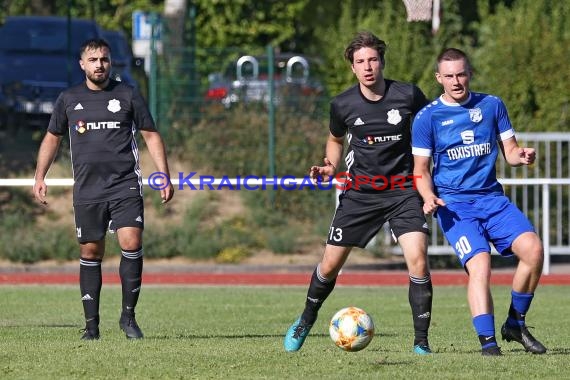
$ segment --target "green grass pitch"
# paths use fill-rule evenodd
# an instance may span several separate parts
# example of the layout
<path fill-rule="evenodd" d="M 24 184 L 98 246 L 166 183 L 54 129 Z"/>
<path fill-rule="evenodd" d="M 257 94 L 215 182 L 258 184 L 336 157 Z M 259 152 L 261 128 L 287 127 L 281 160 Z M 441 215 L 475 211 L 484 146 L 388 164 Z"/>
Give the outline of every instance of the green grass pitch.
<path fill-rule="evenodd" d="M 0 286 L 0 379 L 471 379 L 570 379 L 570 331 L 569 327 L 570 299 L 568 286 L 540 286 L 527 319 L 533 334 L 549 348 L 546 355 L 537 356 L 525 352 L 519 344 L 499 341 L 504 357 L 482 357 L 471 322 L 463 286 L 435 287 L 430 341 L 434 354 L 427 357 L 412 354 L 412 328 L 406 287 L 338 287 L 326 302 L 303 348 L 298 353 L 286 353 L 282 347 L 283 334 L 301 311 L 306 291 L 305 287 L 144 287 L 138 308 L 137 319 L 146 336 L 142 341 L 128 341 L 118 327 L 120 308 L 120 287 L 107 285 L 103 289 L 101 304 L 101 341 L 85 342 L 79 340 L 83 317 L 78 286 Z M 351 353 L 336 348 L 328 335 L 328 320 L 340 308 L 353 305 L 363 308 L 374 318 L 376 334 L 370 345 L 363 351 Z M 510 288 L 501 286 L 493 288 L 496 312 L 496 329 L 500 328 L 509 306 Z"/>

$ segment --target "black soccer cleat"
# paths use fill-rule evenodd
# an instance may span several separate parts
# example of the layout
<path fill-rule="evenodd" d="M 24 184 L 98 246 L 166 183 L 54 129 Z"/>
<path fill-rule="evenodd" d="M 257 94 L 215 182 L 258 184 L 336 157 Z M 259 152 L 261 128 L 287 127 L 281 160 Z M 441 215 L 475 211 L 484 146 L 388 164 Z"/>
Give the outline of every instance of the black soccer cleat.
<path fill-rule="evenodd" d="M 80 339 L 83 340 L 89 341 L 94 340 L 99 340 L 100 337 L 99 328 L 92 328 L 90 329 L 86 327 L 86 328 L 80 331 L 84 333 Z"/>
<path fill-rule="evenodd" d="M 500 347 L 496 346 L 490 346 L 492 347 L 482 348 L 482 356 L 502 356 L 502 353 Z"/>
<path fill-rule="evenodd" d="M 534 354 L 543 354 L 547 351 L 546 347 L 535 338 L 531 334 L 526 326 L 516 327 L 511 327 L 504 323 L 501 328 L 502 339 L 508 342 L 515 341 L 523 345 L 526 351 L 530 352 Z"/>
<path fill-rule="evenodd" d="M 137 323 L 134 315 L 126 315 L 122 314 L 119 323 L 120 328 L 124 331 L 128 339 L 143 339 L 143 334 Z"/>

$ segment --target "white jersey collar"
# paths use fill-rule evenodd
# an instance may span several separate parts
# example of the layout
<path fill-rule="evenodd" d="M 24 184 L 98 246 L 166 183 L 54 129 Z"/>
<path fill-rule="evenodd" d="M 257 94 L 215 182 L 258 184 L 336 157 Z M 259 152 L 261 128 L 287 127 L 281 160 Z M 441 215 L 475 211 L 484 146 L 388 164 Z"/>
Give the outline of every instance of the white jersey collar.
<path fill-rule="evenodd" d="M 439 98 L 442 103 L 447 106 L 451 106 L 453 107 L 458 106 L 462 106 L 466 104 L 471 100 L 472 94 L 470 91 L 469 94 L 468 98 L 464 101 L 460 103 L 451 102 L 447 102 L 444 98 L 444 97 L 443 93 Z"/>

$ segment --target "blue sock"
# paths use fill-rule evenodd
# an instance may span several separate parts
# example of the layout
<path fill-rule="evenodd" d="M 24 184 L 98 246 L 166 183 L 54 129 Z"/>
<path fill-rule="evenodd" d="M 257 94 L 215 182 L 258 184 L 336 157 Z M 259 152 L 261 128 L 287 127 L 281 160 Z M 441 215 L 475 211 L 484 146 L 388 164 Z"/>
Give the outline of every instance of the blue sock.
<path fill-rule="evenodd" d="M 482 314 L 473 318 L 472 321 L 479 338 L 482 348 L 486 348 L 490 347 L 497 346 L 495 335 L 494 316 L 493 314 Z"/>
<path fill-rule="evenodd" d="M 525 325 L 525 318 L 528 311 L 534 295 L 533 293 L 520 293 L 513 290 L 511 292 L 512 297 L 508 317 L 506 321 L 507 325 L 511 327 L 519 327 Z"/>

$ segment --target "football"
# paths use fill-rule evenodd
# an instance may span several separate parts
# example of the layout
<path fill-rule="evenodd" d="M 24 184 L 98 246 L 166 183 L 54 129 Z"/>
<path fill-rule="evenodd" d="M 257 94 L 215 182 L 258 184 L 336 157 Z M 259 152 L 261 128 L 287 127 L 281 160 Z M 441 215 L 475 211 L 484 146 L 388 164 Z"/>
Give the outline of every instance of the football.
<path fill-rule="evenodd" d="M 372 319 L 368 313 L 361 309 L 356 307 L 347 307 L 338 311 L 331 319 L 329 327 L 329 333 L 331 338 L 337 346 L 344 350 L 353 352 L 361 350 L 368 346 L 374 335 L 374 324 Z"/>

